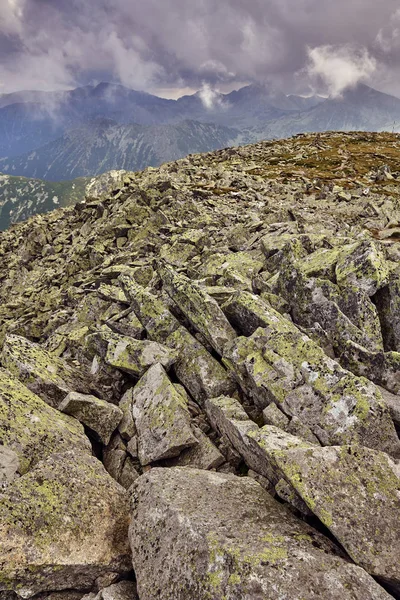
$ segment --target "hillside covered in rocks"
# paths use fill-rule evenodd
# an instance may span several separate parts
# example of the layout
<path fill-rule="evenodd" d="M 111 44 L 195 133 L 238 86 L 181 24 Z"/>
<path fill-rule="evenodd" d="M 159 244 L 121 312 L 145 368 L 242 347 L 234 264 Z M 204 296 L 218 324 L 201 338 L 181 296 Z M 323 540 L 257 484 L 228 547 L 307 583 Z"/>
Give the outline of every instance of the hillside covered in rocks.
<path fill-rule="evenodd" d="M 0 234 L 0 599 L 80 600 L 381 600 L 400 597 L 400 157 L 400 137 L 395 135 L 327 133 L 227 149 L 186 159 L 125 176 L 118 188 L 92 196 L 78 205 L 35 217 Z"/>

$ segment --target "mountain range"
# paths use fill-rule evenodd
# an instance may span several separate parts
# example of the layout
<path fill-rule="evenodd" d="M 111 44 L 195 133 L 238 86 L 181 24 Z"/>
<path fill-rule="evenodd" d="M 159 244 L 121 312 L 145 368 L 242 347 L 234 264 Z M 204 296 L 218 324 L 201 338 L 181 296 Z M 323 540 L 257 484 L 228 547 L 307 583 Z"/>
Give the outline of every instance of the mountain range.
<path fill-rule="evenodd" d="M 172 100 L 128 89 L 120 85 L 101 83 L 63 92 L 25 91 L 0 95 L 0 173 L 8 176 L 6 189 L 19 178 L 35 178 L 27 188 L 26 179 L 11 186 L 13 190 L 26 190 L 22 193 L 4 196 L 4 184 L 0 186 L 0 226 L 9 221 L 14 222 L 31 214 L 35 206 L 41 213 L 53 207 L 51 198 L 61 194 L 49 190 L 49 201 L 42 202 L 42 189 L 48 190 L 48 182 L 61 182 L 65 204 L 75 201 L 75 190 L 82 188 L 65 183 L 81 177 L 92 177 L 113 169 L 137 170 L 175 160 L 188 154 L 209 151 L 229 146 L 285 137 L 304 132 L 343 131 L 355 130 L 400 132 L 400 99 L 362 85 L 346 90 L 340 97 L 330 98 L 288 95 L 265 85 L 249 85 L 228 94 L 222 94 L 207 89 Z M 25 191 L 30 189 L 39 190 L 33 199 Z"/>

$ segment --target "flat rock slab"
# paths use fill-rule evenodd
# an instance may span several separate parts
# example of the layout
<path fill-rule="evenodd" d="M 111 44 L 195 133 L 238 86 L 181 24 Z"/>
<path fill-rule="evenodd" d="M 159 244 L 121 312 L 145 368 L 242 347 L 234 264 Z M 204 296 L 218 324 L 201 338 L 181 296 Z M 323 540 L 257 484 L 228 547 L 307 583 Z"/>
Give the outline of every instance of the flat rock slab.
<path fill-rule="evenodd" d="M 146 465 L 152 462 L 177 456 L 183 449 L 199 444 L 190 427 L 190 415 L 185 398 L 179 393 L 169 379 L 161 364 L 157 364 L 150 368 L 134 388 L 132 395 L 132 411 L 138 434 L 138 449 L 139 459 L 142 465 Z"/>
<path fill-rule="evenodd" d="M 52 408 L 20 382 L 3 369 L 0 369 L 0 444 L 15 452 L 19 460 L 18 473 L 24 474 L 35 464 L 55 452 L 64 452 L 72 448 L 83 453 L 91 453 L 91 445 L 84 432 L 83 426 L 75 419 Z"/>
<path fill-rule="evenodd" d="M 297 518 L 276 501 L 257 483 L 251 479 L 187 468 L 176 467 L 171 469 L 153 469 L 135 482 L 132 495 L 133 514 L 129 533 L 133 564 L 137 578 L 139 598 L 144 600 L 235 600 L 242 598 L 257 600 L 287 599 L 296 600 L 389 600 L 390 596 L 362 569 L 342 558 L 340 550 L 329 540 Z"/>
<path fill-rule="evenodd" d="M 91 395 L 87 395 L 71 392 L 63 401 L 59 406 L 59 410 L 74 417 L 79 421 L 97 433 L 101 441 L 105 446 L 109 443 L 111 436 L 118 426 L 123 417 L 123 410 L 114 405 Z"/>
<path fill-rule="evenodd" d="M 308 506 L 330 530 L 346 550 L 354 561 L 374 576 L 388 583 L 400 594 L 400 468 L 386 454 L 361 447 L 344 446 L 327 448 L 293 449 L 282 453 L 275 458 L 286 478 Z"/>
<path fill-rule="evenodd" d="M 127 538 L 129 519 L 127 494 L 106 472 L 99 460 L 88 455 L 71 451 L 61 454 L 54 454 L 38 464 L 27 474 L 14 481 L 0 499 L 0 590 L 13 590 L 26 599 L 40 592 L 68 589 L 91 589 L 97 579 L 111 573 L 121 573 L 129 570 L 130 559 Z"/>
<path fill-rule="evenodd" d="M 64 360 L 52 354 L 40 346 L 22 337 L 14 335 L 7 335 L 3 347 L 0 357 L 0 362 L 2 366 L 51 406 L 57 408 L 60 403 L 70 391 L 76 391 L 90 394 L 92 381 L 89 373 L 84 373 L 79 365 L 72 366 Z"/>
<path fill-rule="evenodd" d="M 107 352 L 105 358 L 105 362 L 111 366 L 138 378 L 142 376 L 147 370 L 151 366 L 157 363 L 162 364 L 167 370 L 173 365 L 176 360 L 176 353 L 172 350 L 156 342 L 145 340 L 137 340 L 124 336 L 119 336 L 114 333 L 108 342 Z"/>

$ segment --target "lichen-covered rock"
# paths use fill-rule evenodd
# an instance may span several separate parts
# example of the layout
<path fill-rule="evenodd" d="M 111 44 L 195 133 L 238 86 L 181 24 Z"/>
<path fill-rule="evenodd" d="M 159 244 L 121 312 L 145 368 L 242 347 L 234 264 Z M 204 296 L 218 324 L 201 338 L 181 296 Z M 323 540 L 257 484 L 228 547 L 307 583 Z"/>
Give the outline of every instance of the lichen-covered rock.
<path fill-rule="evenodd" d="M 135 387 L 132 396 L 132 411 L 138 435 L 138 452 L 140 461 L 143 466 L 155 461 L 176 456 L 183 450 L 199 443 L 190 428 L 190 417 L 185 398 L 178 393 L 160 364 L 156 364 L 148 370 Z"/>
<path fill-rule="evenodd" d="M 344 446 L 325 448 L 295 449 L 282 452 L 276 459 L 286 479 L 295 489 L 307 505 L 333 534 L 346 550 L 354 561 L 374 576 L 387 584 L 398 593 L 400 592 L 400 548 L 398 542 L 400 538 L 400 468 L 386 454 L 361 447 Z"/>
<path fill-rule="evenodd" d="M 108 573 L 121 573 L 129 570 L 129 547 L 127 543 L 127 530 L 129 522 L 128 501 L 125 491 L 109 477 L 98 460 L 84 453 L 71 451 L 60 454 L 54 454 L 39 463 L 28 473 L 12 482 L 0 499 L 0 590 L 16 590 L 25 599 L 43 591 L 70 589 L 91 589 L 97 578 Z"/>
<path fill-rule="evenodd" d="M 291 447 L 308 447 L 312 445 L 274 426 L 267 425 L 261 428 L 249 418 L 237 400 L 226 397 L 220 397 L 206 400 L 206 410 L 209 418 L 214 428 L 227 437 L 234 448 L 241 455 L 248 466 L 257 473 L 268 479 L 271 483 L 275 483 L 282 477 L 274 458 L 275 453 Z"/>
<path fill-rule="evenodd" d="M 105 358 L 105 362 L 109 365 L 133 376 L 137 378 L 141 377 L 149 367 L 157 363 L 161 364 L 168 370 L 176 360 L 177 356 L 172 350 L 156 342 L 145 340 L 137 340 L 124 336 L 118 336 L 114 334 L 108 341 L 107 352 Z"/>
<path fill-rule="evenodd" d="M 122 410 L 113 404 L 106 402 L 91 395 L 87 395 L 71 392 L 66 397 L 59 406 L 58 410 L 72 416 L 95 432 L 99 437 L 100 441 L 105 445 L 109 443 L 111 436 L 121 421 L 123 416 Z"/>
<path fill-rule="evenodd" d="M 85 595 L 81 600 L 138 600 L 136 585 L 133 581 L 126 580 L 122 580 L 100 590 L 97 594 L 93 593 Z"/>
<path fill-rule="evenodd" d="M 18 473 L 24 474 L 39 461 L 46 458 L 56 452 L 63 452 L 73 449 L 83 454 L 91 452 L 91 446 L 82 426 L 77 420 L 52 408 L 6 371 L 0 368 L 0 444 L 15 452 L 19 460 Z"/>
<path fill-rule="evenodd" d="M 274 401 L 287 416 L 298 417 L 313 433 L 323 445 L 361 444 L 397 456 L 400 452 L 400 442 L 395 431 L 393 422 L 377 388 L 367 379 L 357 377 L 326 356 L 320 347 L 278 313 L 266 328 L 257 330 L 250 338 L 239 338 L 225 350 L 225 362 L 237 377 L 245 393 L 251 393 L 256 402 L 258 398 L 262 408 Z"/>
<path fill-rule="evenodd" d="M 388 281 L 389 273 L 389 266 L 384 256 L 378 248 L 376 243 L 370 240 L 359 243 L 355 243 L 351 251 L 343 251 L 340 256 L 336 268 L 336 278 L 337 282 L 340 287 L 353 287 L 361 289 L 367 294 L 371 296 Z"/>
<path fill-rule="evenodd" d="M 64 360 L 50 353 L 40 346 L 22 337 L 14 335 L 7 335 L 3 347 L 0 357 L 1 365 L 31 390 L 50 405 L 56 408 L 69 392 L 74 391 L 91 394 L 91 385 L 94 385 L 89 373 L 85 373 L 79 365 L 71 365 Z"/>
<path fill-rule="evenodd" d="M 138 591 L 141 600 L 210 600 L 248 598 L 266 600 L 273 598 L 289 598 L 293 600 L 313 600 L 319 598 L 330 600 L 389 600 L 390 596 L 362 569 L 348 562 L 333 543 L 294 516 L 251 479 L 192 469 L 178 467 L 170 469 L 153 469 L 135 482 L 133 490 L 133 509 L 130 537 L 133 565 L 137 575 Z"/>
<path fill-rule="evenodd" d="M 225 344 L 235 339 L 236 335 L 234 330 L 227 320 L 216 301 L 205 292 L 203 288 L 186 277 L 177 273 L 165 263 L 160 262 L 158 270 L 162 280 L 164 288 L 171 298 L 179 307 L 192 324 L 207 340 L 216 351 L 222 356 Z"/>
<path fill-rule="evenodd" d="M 198 444 L 182 451 L 179 456 L 168 461 L 167 460 L 168 466 L 186 466 L 201 469 L 216 469 L 225 462 L 225 458 L 208 437 L 196 426 L 192 425 L 192 431 L 198 442 Z"/>

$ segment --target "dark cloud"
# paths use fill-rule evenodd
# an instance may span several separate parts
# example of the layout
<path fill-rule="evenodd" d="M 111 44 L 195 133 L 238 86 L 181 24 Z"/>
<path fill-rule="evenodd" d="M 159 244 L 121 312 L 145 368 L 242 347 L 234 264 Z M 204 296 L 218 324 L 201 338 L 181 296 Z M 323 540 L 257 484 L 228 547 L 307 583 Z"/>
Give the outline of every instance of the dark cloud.
<path fill-rule="evenodd" d="M 400 13 L 397 0 L 262 0 L 121 0 L 0 0 L 0 91 L 65 88 L 91 81 L 99 76 L 135 88 L 152 90 L 170 88 L 200 87 L 203 83 L 216 86 L 248 81 L 269 81 L 289 91 L 306 91 L 314 87 L 319 91 L 338 93 L 346 85 L 360 80 L 400 95 Z"/>

